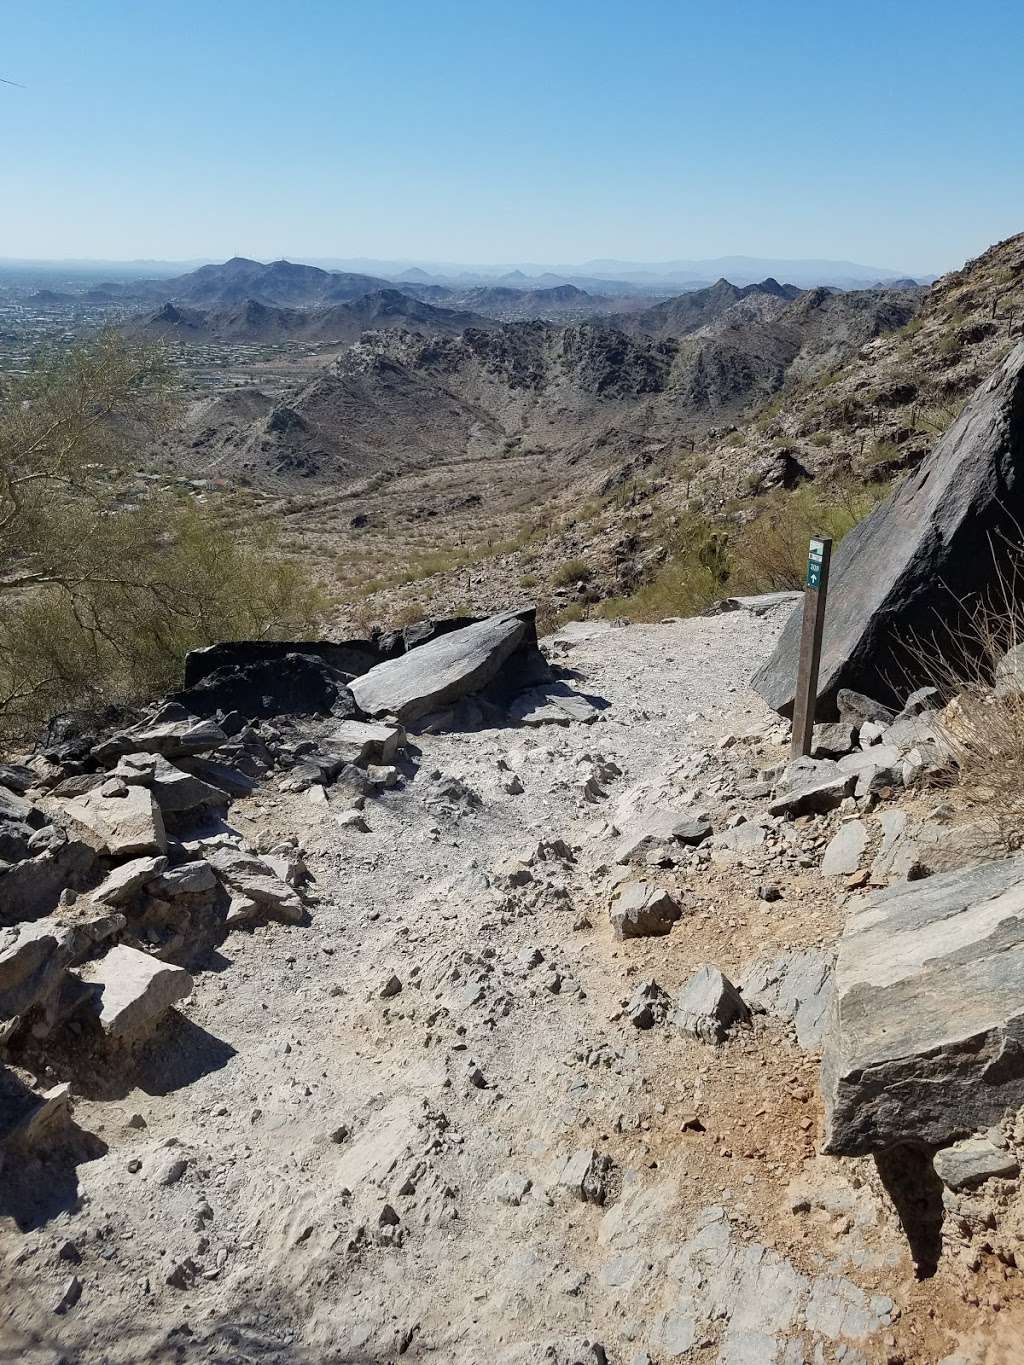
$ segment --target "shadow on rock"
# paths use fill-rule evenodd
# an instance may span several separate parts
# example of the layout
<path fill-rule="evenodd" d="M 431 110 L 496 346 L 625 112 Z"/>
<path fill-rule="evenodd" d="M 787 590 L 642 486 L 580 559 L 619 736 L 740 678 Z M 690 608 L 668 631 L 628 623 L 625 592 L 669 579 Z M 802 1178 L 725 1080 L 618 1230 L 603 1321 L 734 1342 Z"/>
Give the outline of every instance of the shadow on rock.
<path fill-rule="evenodd" d="M 934 1171 L 930 1153 L 924 1149 L 903 1145 L 875 1155 L 876 1166 L 883 1185 L 892 1201 L 907 1239 L 918 1279 L 930 1278 L 936 1272 L 941 1253 L 944 1210 L 942 1199 L 942 1183 Z"/>
<path fill-rule="evenodd" d="M 17 1148 L 3 1152 L 3 1176 L 0 1182 L 0 1221 L 9 1217 L 23 1233 L 43 1227 L 58 1215 L 76 1209 L 79 1201 L 78 1166 L 106 1155 L 108 1148 L 100 1139 L 67 1120 L 52 1141 L 35 1147 Z M 3 1082 L 5 1106 L 21 1101 L 30 1107 L 37 1101 L 33 1092 L 9 1072 L 4 1072 Z M 14 1094 L 15 1087 L 24 1091 L 22 1097 Z"/>
<path fill-rule="evenodd" d="M 167 1095 L 226 1065 L 237 1051 L 172 1008 L 163 1014 L 152 1037 L 133 1045 L 107 1040 L 95 1021 L 80 1024 L 74 1036 L 66 1031 L 59 1040 L 51 1039 L 46 1059 L 49 1074 L 73 1084 L 74 1094 L 93 1101 L 122 1100 L 136 1087 L 151 1095 Z M 36 1059 L 29 1052 L 19 1057 L 19 1063 L 31 1067 Z"/>

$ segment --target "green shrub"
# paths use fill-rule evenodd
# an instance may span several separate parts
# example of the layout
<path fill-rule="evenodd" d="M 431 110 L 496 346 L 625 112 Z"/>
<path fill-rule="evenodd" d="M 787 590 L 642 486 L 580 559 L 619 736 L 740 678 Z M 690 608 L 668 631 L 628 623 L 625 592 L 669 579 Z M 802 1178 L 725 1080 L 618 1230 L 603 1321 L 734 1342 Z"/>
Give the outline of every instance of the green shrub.
<path fill-rule="evenodd" d="M 574 559 L 568 561 L 559 567 L 553 576 L 553 582 L 556 587 L 565 587 L 577 584 L 584 584 L 590 581 L 593 576 L 593 571 L 583 559 Z"/>
<path fill-rule="evenodd" d="M 118 495 L 119 479 L 107 477 L 127 455 L 138 468 L 135 444 L 168 414 L 170 397 L 158 354 L 130 349 L 121 338 L 106 333 L 88 345 L 42 360 L 34 371 L 0 390 L 0 668 L 0 739 L 24 738 L 56 711 L 89 710 L 151 696 L 180 683 L 182 658 L 188 649 L 225 639 L 310 633 L 326 601 L 298 564 L 278 557 L 271 532 L 234 529 L 209 505 L 200 508 L 186 495 L 143 492 L 128 506 Z"/>
<path fill-rule="evenodd" d="M 604 600 L 599 607 L 599 614 L 609 618 L 624 617 L 633 621 L 655 621 L 668 616 L 696 615 L 722 594 L 731 572 L 727 540 L 724 532 L 704 518 L 687 514 L 680 517 L 670 526 L 663 527 L 660 539 L 668 544 L 669 557 L 653 577 L 628 596 Z"/>
<path fill-rule="evenodd" d="M 886 440 L 876 440 L 864 454 L 863 461 L 866 466 L 873 466 L 890 462 L 899 458 L 899 448 L 894 442 Z"/>
<path fill-rule="evenodd" d="M 844 490 L 825 492 L 810 482 L 792 492 L 773 495 L 761 513 L 744 527 L 732 548 L 732 573 L 729 590 L 740 594 L 800 589 L 804 583 L 809 539 L 817 535 L 830 536 L 836 545 L 884 496 L 886 489 L 853 487 Z"/>
<path fill-rule="evenodd" d="M 275 554 L 275 537 L 267 527 L 241 538 L 224 526 L 215 514 L 184 503 L 155 500 L 132 513 L 118 513 L 104 542 L 110 557 L 106 570 L 78 583 L 44 583 L 0 608 L 0 738 L 22 737 L 37 729 L 56 712 L 97 710 L 112 702 L 128 703 L 152 697 L 180 685 L 184 656 L 189 650 L 227 639 L 306 638 L 315 633 L 328 602 L 324 593 L 310 581 L 303 566 Z"/>

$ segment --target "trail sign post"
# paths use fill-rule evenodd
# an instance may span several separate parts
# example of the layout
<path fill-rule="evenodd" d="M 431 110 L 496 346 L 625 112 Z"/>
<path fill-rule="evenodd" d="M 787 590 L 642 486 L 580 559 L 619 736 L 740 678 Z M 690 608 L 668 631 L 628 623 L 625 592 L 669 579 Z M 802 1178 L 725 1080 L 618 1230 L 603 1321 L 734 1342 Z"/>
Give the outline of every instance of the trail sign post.
<path fill-rule="evenodd" d="M 792 727 L 792 756 L 797 757 L 810 755 L 815 716 L 822 641 L 832 541 L 830 537 L 817 537 L 810 540 L 805 584 L 802 629 Z"/>

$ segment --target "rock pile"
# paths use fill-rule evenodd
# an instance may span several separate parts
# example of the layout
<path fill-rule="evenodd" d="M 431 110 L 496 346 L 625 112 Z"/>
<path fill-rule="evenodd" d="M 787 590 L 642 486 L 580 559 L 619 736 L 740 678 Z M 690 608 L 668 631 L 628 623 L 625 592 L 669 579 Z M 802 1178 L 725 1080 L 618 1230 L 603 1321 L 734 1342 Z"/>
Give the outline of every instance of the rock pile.
<path fill-rule="evenodd" d="M 273 919 L 297 925 L 307 918 L 307 868 L 296 840 L 256 849 L 226 822 L 233 801 L 265 782 L 334 805 L 339 825 L 365 830 L 364 803 L 402 782 L 407 722 L 459 725 L 474 715 L 455 709 L 469 701 L 490 715 L 552 676 L 537 643 L 532 610 L 476 622 L 460 618 L 423 624 L 399 634 L 344 644 L 228 644 L 194 652 L 187 660 L 184 688 L 122 728 L 99 736 L 61 731 L 21 762 L 0 767 L 0 927 L 0 1039 L 9 1060 L 69 1036 L 92 1037 L 98 1050 L 130 1049 L 149 1038 L 165 1012 L 191 992 L 189 970 L 232 929 Z M 449 779 L 438 781 L 424 803 L 447 811 L 476 799 L 470 790 Z M 25 1104 L 20 1102 L 0 1120 L 0 1141 L 25 1140 Z M 571 715 L 575 694 L 562 686 L 558 703 Z M 526 714 L 536 710 L 535 692 L 527 692 Z"/>

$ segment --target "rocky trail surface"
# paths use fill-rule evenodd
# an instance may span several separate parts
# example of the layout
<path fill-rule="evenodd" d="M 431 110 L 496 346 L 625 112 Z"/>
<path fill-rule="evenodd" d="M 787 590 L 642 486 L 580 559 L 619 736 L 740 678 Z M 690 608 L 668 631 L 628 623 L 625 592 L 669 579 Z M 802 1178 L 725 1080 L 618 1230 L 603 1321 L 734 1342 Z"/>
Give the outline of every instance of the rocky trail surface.
<path fill-rule="evenodd" d="M 963 1156 L 947 1183 L 990 1192 L 958 1215 L 960 1243 L 927 1265 L 919 1228 L 932 1195 L 870 1156 L 824 1157 L 819 1061 L 831 963 L 853 886 L 905 880 L 926 855 L 894 817 L 948 820 L 934 793 L 905 793 L 883 827 L 873 810 L 907 762 L 915 775 L 925 762 L 887 747 L 872 765 L 821 768 L 793 795 L 772 785 L 788 758 L 786 726 L 747 686 L 785 622 L 786 605 L 650 626 L 572 626 L 545 646 L 569 673 L 545 698 L 510 708 L 510 723 L 451 733 L 420 732 L 370 773 L 376 794 L 302 774 L 258 782 L 188 846 L 248 895 L 232 901 L 230 933 L 189 963 L 194 988 L 184 1001 L 170 982 L 159 1029 L 112 1065 L 55 1047 L 35 1072 L 36 1084 L 73 1081 L 74 1141 L 6 1162 L 1 1208 L 4 1358 L 56 1365 L 56 1361 L 479 1362 L 640 1365 L 678 1360 L 732 1365 L 974 1364 L 1024 1358 L 1014 1250 L 1017 1130 Z M 238 865 L 237 836 L 267 857 L 303 898 Z M 194 862 L 136 876 L 203 879 Z M 254 900 L 279 912 L 267 922 L 243 913 Z M 151 769 L 154 792 L 177 780 Z M 310 751 L 324 726 L 308 722 Z"/>

